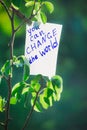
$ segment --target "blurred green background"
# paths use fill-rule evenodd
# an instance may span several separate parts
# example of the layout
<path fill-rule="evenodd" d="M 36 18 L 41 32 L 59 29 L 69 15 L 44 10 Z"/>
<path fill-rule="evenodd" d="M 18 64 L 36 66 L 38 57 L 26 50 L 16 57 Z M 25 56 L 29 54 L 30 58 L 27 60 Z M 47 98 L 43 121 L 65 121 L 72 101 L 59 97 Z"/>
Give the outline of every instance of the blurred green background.
<path fill-rule="evenodd" d="M 43 113 L 38 113 L 34 112 L 27 130 L 86 130 L 87 128 L 87 75 L 87 0 L 50 0 L 53 2 L 55 9 L 53 14 L 49 15 L 48 16 L 48 22 L 56 23 L 58 24 L 62 24 L 63 26 L 60 43 L 60 44 L 57 67 L 57 74 L 61 75 L 63 77 L 64 85 L 63 92 L 61 96 L 61 100 L 53 105 L 54 106 L 50 108 L 46 111 L 41 112 Z M 8 57 L 9 57 L 9 50 L 8 45 L 10 38 L 10 33 L 9 22 L 7 17 L 0 5 L 0 68 Z M 20 103 L 18 105 L 14 106 L 11 107 L 11 115 L 14 120 L 11 121 L 11 126 L 9 130 L 18 130 L 20 129 L 27 114 L 27 110 L 23 110 L 23 105 L 24 104 Z M 14 53 L 15 55 L 19 55 L 24 54 L 25 38 L 25 26 L 23 26 L 23 27 L 17 35 L 16 40 L 15 38 Z M 17 70 L 15 69 L 13 82 L 15 83 L 19 80 L 21 79 L 22 70 L 20 69 Z M 3 96 L 7 94 L 7 89 L 6 84 L 3 80 L 0 86 L 0 96 L 2 93 L 2 97 Z M 0 121 L 4 119 L 4 114 L 0 113 Z M 0 130 L 2 130 L 2 128 L 0 125 Z M 19 22 L 18 20 L 15 21 Z"/>

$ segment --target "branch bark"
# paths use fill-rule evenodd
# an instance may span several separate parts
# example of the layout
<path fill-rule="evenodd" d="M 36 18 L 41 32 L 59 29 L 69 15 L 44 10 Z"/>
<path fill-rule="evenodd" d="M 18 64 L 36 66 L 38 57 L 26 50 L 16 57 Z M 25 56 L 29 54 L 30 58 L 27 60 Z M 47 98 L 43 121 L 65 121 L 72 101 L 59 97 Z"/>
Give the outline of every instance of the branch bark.
<path fill-rule="evenodd" d="M 6 109 L 6 113 L 5 122 L 5 127 L 4 125 L 5 129 L 6 130 L 8 130 L 8 125 L 10 117 L 10 113 L 9 115 L 10 111 L 10 103 L 11 91 L 11 79 L 9 74 L 8 83 L 8 96 Z"/>
<path fill-rule="evenodd" d="M 11 96 L 12 82 L 12 78 L 13 66 L 13 62 L 10 63 L 11 70 L 11 74 L 8 75 L 8 81 L 7 79 L 8 87 L 8 94 L 6 107 L 6 111 L 5 114 L 6 112 L 5 121 L 5 127 L 4 125 L 5 130 L 8 130 L 8 125 L 10 118 L 10 100 Z M 11 14 L 10 19 L 12 30 L 12 34 L 10 44 L 10 60 L 13 60 L 13 49 L 14 45 L 15 35 L 14 22 L 14 9 L 12 12 L 12 16 Z"/>

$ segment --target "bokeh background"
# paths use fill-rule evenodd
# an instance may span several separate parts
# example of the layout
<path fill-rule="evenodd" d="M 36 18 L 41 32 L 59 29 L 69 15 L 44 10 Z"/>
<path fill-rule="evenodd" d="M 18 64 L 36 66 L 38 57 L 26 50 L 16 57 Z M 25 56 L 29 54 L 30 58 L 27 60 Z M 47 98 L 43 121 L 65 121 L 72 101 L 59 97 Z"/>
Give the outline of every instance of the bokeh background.
<path fill-rule="evenodd" d="M 52 107 L 47 110 L 40 113 L 34 112 L 27 130 L 86 130 L 87 128 L 87 0 L 50 0 L 53 2 L 55 9 L 53 14 L 49 15 L 48 16 L 48 22 L 60 24 L 64 25 L 63 26 L 60 43 L 60 44 L 57 67 L 57 74 L 61 75 L 63 79 L 64 85 L 64 86 L 60 101 L 55 103 Z M 6 14 L 3 11 L 0 5 L 0 69 L 7 58 L 8 60 L 9 54 L 9 50 L 8 45 L 10 38 L 10 34 L 9 21 Z M 27 114 L 27 110 L 24 110 L 23 105 L 24 104 L 20 103 L 18 105 L 11 107 L 11 115 L 14 120 L 11 121 L 12 126 L 11 124 L 10 130 L 18 130 L 20 129 Z M 18 56 L 19 55 L 24 54 L 25 38 L 25 26 L 23 26 L 23 27 L 17 35 L 15 41 L 14 50 L 14 54 Z M 22 70 L 17 70 L 15 69 L 13 82 L 15 83 L 22 78 L 21 77 Z M 2 96 L 6 95 L 7 91 L 6 83 L 3 80 L 0 86 L 0 96 L 2 93 Z M 4 119 L 4 114 L 0 113 L 0 121 Z M 2 130 L 2 128 L 0 125 L 0 130 Z"/>

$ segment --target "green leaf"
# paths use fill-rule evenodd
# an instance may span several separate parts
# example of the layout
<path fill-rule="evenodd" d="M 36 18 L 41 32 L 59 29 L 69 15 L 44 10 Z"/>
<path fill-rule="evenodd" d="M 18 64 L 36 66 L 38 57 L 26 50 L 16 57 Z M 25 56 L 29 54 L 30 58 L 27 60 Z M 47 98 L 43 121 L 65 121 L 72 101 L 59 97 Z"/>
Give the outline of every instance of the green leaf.
<path fill-rule="evenodd" d="M 37 95 L 35 91 L 33 92 L 32 93 L 32 97 L 36 97 L 36 95 Z"/>
<path fill-rule="evenodd" d="M 43 93 L 44 97 L 48 97 L 47 98 L 51 97 L 54 91 L 51 87 L 52 86 L 48 86 L 48 84 L 44 89 Z"/>
<path fill-rule="evenodd" d="M 5 99 L 3 99 L 0 95 L 0 112 L 3 112 L 5 110 L 5 106 L 6 102 Z"/>
<path fill-rule="evenodd" d="M 14 96 L 18 99 L 20 99 L 22 95 L 22 92 L 23 88 L 27 85 L 23 82 L 18 82 L 20 83 L 15 84 L 12 89 L 12 96 Z"/>
<path fill-rule="evenodd" d="M 13 64 L 17 59 L 17 57 L 15 56 L 13 56 Z"/>
<path fill-rule="evenodd" d="M 31 81 L 31 87 L 35 90 L 33 91 L 38 92 L 40 90 L 41 84 L 42 75 L 39 74 L 35 76 Z"/>
<path fill-rule="evenodd" d="M 18 57 L 18 60 L 22 60 L 23 63 L 29 65 L 28 61 L 24 55 L 22 55 Z"/>
<path fill-rule="evenodd" d="M 17 102 L 17 98 L 15 97 L 11 97 L 10 100 L 10 104 L 15 105 Z"/>
<path fill-rule="evenodd" d="M 23 80 L 26 81 L 29 79 L 30 70 L 28 65 L 26 64 L 24 64 L 24 71 L 23 76 Z"/>
<path fill-rule="evenodd" d="M 5 73 L 7 67 L 8 68 L 9 68 L 9 61 L 6 61 L 6 62 L 1 69 L 1 73 Z M 8 70 L 9 69 L 7 69 L 7 70 Z"/>
<path fill-rule="evenodd" d="M 46 87 L 43 92 L 44 97 L 47 97 L 48 98 L 52 96 L 53 92 L 53 90 L 47 87 Z"/>
<path fill-rule="evenodd" d="M 40 89 L 41 85 L 38 83 L 36 83 L 35 87 L 34 87 L 37 93 Z"/>
<path fill-rule="evenodd" d="M 44 109 L 47 109 L 49 106 L 44 99 L 44 95 L 42 93 L 40 96 L 40 103 Z"/>
<path fill-rule="evenodd" d="M 53 87 L 58 86 L 56 87 L 61 88 L 62 91 L 63 86 L 63 82 L 62 78 L 58 75 L 54 76 L 51 78 L 51 80 Z"/>
<path fill-rule="evenodd" d="M 29 92 L 29 87 L 25 87 L 27 88 L 23 88 L 22 93 L 22 95 L 28 92 Z"/>
<path fill-rule="evenodd" d="M 27 7 L 33 6 L 34 5 L 34 1 L 25 1 L 28 2 L 24 5 Z"/>
<path fill-rule="evenodd" d="M 40 94 L 40 103 L 42 104 L 43 108 L 47 109 L 48 107 L 52 106 L 52 102 L 53 94 L 53 90 L 47 87 L 46 87 L 43 92 L 44 93 Z"/>
<path fill-rule="evenodd" d="M 19 90 L 21 85 L 20 84 L 22 83 L 18 82 L 20 83 L 15 84 L 12 89 L 12 96 L 16 96 L 15 95 Z"/>
<path fill-rule="evenodd" d="M 3 100 L 1 96 L 0 97 L 0 112 L 3 112 Z"/>
<path fill-rule="evenodd" d="M 44 24 L 47 22 L 47 18 L 45 14 L 46 13 L 40 12 L 41 19 Z"/>
<path fill-rule="evenodd" d="M 49 97 L 44 97 L 44 99 L 45 103 L 49 106 L 48 107 L 52 106 L 52 97 L 47 98 Z"/>
<path fill-rule="evenodd" d="M 3 74 L 12 75 L 10 62 L 8 59 L 1 69 L 1 73 Z"/>
<path fill-rule="evenodd" d="M 59 101 L 60 99 L 61 93 L 63 89 L 63 81 L 61 77 L 57 75 L 55 76 L 53 76 L 52 79 L 51 79 L 54 90 L 53 97 L 54 101 Z"/>
<path fill-rule="evenodd" d="M 62 91 L 61 92 L 61 88 L 59 88 L 56 86 L 55 85 L 56 96 L 56 100 L 59 101 L 60 100 L 60 96 Z"/>
<path fill-rule="evenodd" d="M 14 9 L 19 10 L 19 6 L 18 8 L 19 4 L 17 6 L 13 3 L 11 3 L 11 5 Z"/>
<path fill-rule="evenodd" d="M 22 67 L 24 65 L 23 61 L 20 60 L 16 60 L 14 63 L 14 64 L 18 69 L 18 67 Z"/>
<path fill-rule="evenodd" d="M 57 97 L 56 92 L 55 94 L 54 92 L 52 97 L 54 101 L 57 101 Z"/>
<path fill-rule="evenodd" d="M 27 73 L 29 75 L 28 71 L 29 73 L 29 65 L 28 61 L 24 55 L 22 55 L 18 57 L 14 56 L 13 59 L 13 65 L 15 65 L 17 67 L 23 67 L 25 64 L 25 71 L 27 71 L 25 74 Z"/>
<path fill-rule="evenodd" d="M 22 67 L 24 64 L 24 60 L 21 56 L 19 57 L 14 57 L 13 60 L 13 65 L 15 65 L 17 67 Z"/>
<path fill-rule="evenodd" d="M 50 104 L 50 108 L 53 104 L 53 95 L 49 97 Z"/>
<path fill-rule="evenodd" d="M 42 75 L 40 74 L 36 75 L 31 81 L 31 86 L 35 86 L 38 82 L 39 84 L 42 78 Z"/>
<path fill-rule="evenodd" d="M 47 1 L 46 1 L 42 3 L 46 4 L 45 5 L 48 11 L 51 13 L 54 11 L 54 7 L 52 3 Z"/>
<path fill-rule="evenodd" d="M 37 100 L 36 103 L 34 107 L 34 110 L 38 112 L 42 112 L 41 106 Z"/>
<path fill-rule="evenodd" d="M 34 89 L 35 92 L 38 92 L 40 89 L 41 86 L 38 82 L 32 85 L 31 83 L 31 85 Z"/>
<path fill-rule="evenodd" d="M 48 97 L 52 96 L 53 92 L 53 90 L 49 88 L 47 90 L 47 97 L 50 98 Z"/>
<path fill-rule="evenodd" d="M 40 8 L 41 3 L 40 2 L 36 2 L 35 5 L 35 9 L 36 13 L 38 10 L 41 11 L 39 10 Z"/>
<path fill-rule="evenodd" d="M 31 99 L 31 104 L 32 106 L 34 105 L 34 110 L 38 112 L 42 112 L 42 110 L 41 107 L 38 101 L 35 102 L 35 97 Z M 35 105 L 34 104 L 35 104 Z"/>
<path fill-rule="evenodd" d="M 54 90 L 54 88 L 50 79 L 48 82 L 47 80 L 47 86 L 46 84 L 47 88 L 48 88 L 52 90 L 53 92 Z"/>
<path fill-rule="evenodd" d="M 44 97 L 45 104 L 46 102 L 49 107 L 50 105 L 50 101 L 48 97 Z"/>
<path fill-rule="evenodd" d="M 30 93 L 35 92 L 34 88 L 33 87 L 29 87 L 29 91 Z"/>

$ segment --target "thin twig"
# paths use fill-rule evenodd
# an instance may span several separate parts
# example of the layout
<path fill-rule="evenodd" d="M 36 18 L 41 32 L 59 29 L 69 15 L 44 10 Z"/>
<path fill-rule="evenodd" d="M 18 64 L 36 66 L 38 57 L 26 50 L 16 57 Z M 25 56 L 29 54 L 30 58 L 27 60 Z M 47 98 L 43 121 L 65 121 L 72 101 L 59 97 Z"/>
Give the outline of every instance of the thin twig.
<path fill-rule="evenodd" d="M 31 19 L 37 15 L 41 8 L 43 4 L 40 4 L 39 8 L 38 9 L 35 14 L 33 14 L 28 18 Z"/>
<path fill-rule="evenodd" d="M 14 12 L 18 17 L 22 19 L 26 19 L 27 21 L 28 17 L 27 19 L 23 13 L 22 13 L 17 9 L 15 9 L 11 4 L 10 10 L 13 11 L 14 9 Z"/>
<path fill-rule="evenodd" d="M 32 10 L 30 18 L 33 14 L 33 13 L 35 6 L 36 0 L 34 0 L 34 4 Z"/>
<path fill-rule="evenodd" d="M 16 33 L 20 28 L 21 30 L 21 26 L 22 28 L 24 24 L 27 23 L 30 25 L 32 23 L 29 18 L 28 20 L 27 18 L 27 22 L 25 19 L 15 30 Z"/>
<path fill-rule="evenodd" d="M 42 3 L 39 7 L 39 8 L 35 14 L 33 14 L 33 10 L 31 15 L 29 18 L 24 17 L 24 19 L 22 19 L 23 21 L 15 30 L 16 33 L 25 23 L 28 23 L 29 25 L 33 22 L 31 22 L 32 18 L 33 18 L 37 15 L 40 10 L 42 6 Z M 34 9 L 35 5 L 34 3 L 33 9 Z M 23 15 L 19 15 L 21 16 Z M 21 18 L 23 17 L 19 17 Z M 19 13 L 20 13 L 20 12 L 19 11 Z"/>
<path fill-rule="evenodd" d="M 8 81 L 8 77 L 3 74 L 2 74 L 1 78 L 3 78 L 7 81 Z"/>
<path fill-rule="evenodd" d="M 10 19 L 11 19 L 11 16 L 5 3 L 1 0 L 0 1 L 0 2 L 6 11 Z"/>
<path fill-rule="evenodd" d="M 8 96 L 6 109 L 6 113 L 5 126 L 5 130 L 8 130 L 9 117 L 10 106 L 10 102 L 11 92 L 11 78 L 9 74 L 8 83 Z"/>
<path fill-rule="evenodd" d="M 10 43 L 10 59 L 13 59 L 13 49 L 15 37 L 15 33 L 14 24 L 14 11 L 13 9 L 11 21 L 12 31 L 12 35 Z"/>
<path fill-rule="evenodd" d="M 40 92 L 41 88 L 45 87 L 42 85 L 44 85 L 43 82 L 44 81 L 42 75 L 41 77 L 41 86 L 39 90 L 38 91 L 37 93 L 36 91 L 36 96 L 32 107 L 31 110 L 30 110 L 28 115 L 26 119 L 23 127 L 22 130 L 26 130 L 25 129 L 27 126 L 29 122 L 31 117 L 34 110 L 35 105 L 38 97 L 41 91 Z"/>
<path fill-rule="evenodd" d="M 11 83 L 12 81 L 11 81 L 11 75 L 8 76 L 7 84 L 8 83 L 8 98 L 7 98 L 7 106 L 6 106 L 6 119 L 5 119 L 5 130 L 8 130 L 9 116 L 10 116 L 10 98 L 11 98 L 11 89 L 12 89 L 12 84 Z M 11 43 L 10 43 L 10 59 L 13 59 L 13 45 L 14 45 L 14 38 L 15 38 L 15 33 L 13 29 L 14 29 L 14 25 L 12 24 L 12 37 L 11 37 Z M 11 72 L 13 67 L 11 62 Z M 12 20 L 11 22 L 14 21 Z M 14 17 L 13 17 L 14 20 Z M 12 72 L 11 73 L 12 73 Z"/>
<path fill-rule="evenodd" d="M 32 107 L 31 110 L 30 110 L 28 115 L 26 119 L 23 127 L 22 130 L 26 130 L 25 129 L 27 126 L 29 122 L 31 117 L 34 110 L 34 107 L 36 103 L 38 97 L 39 91 L 36 93 L 36 98 L 35 99 Z"/>

